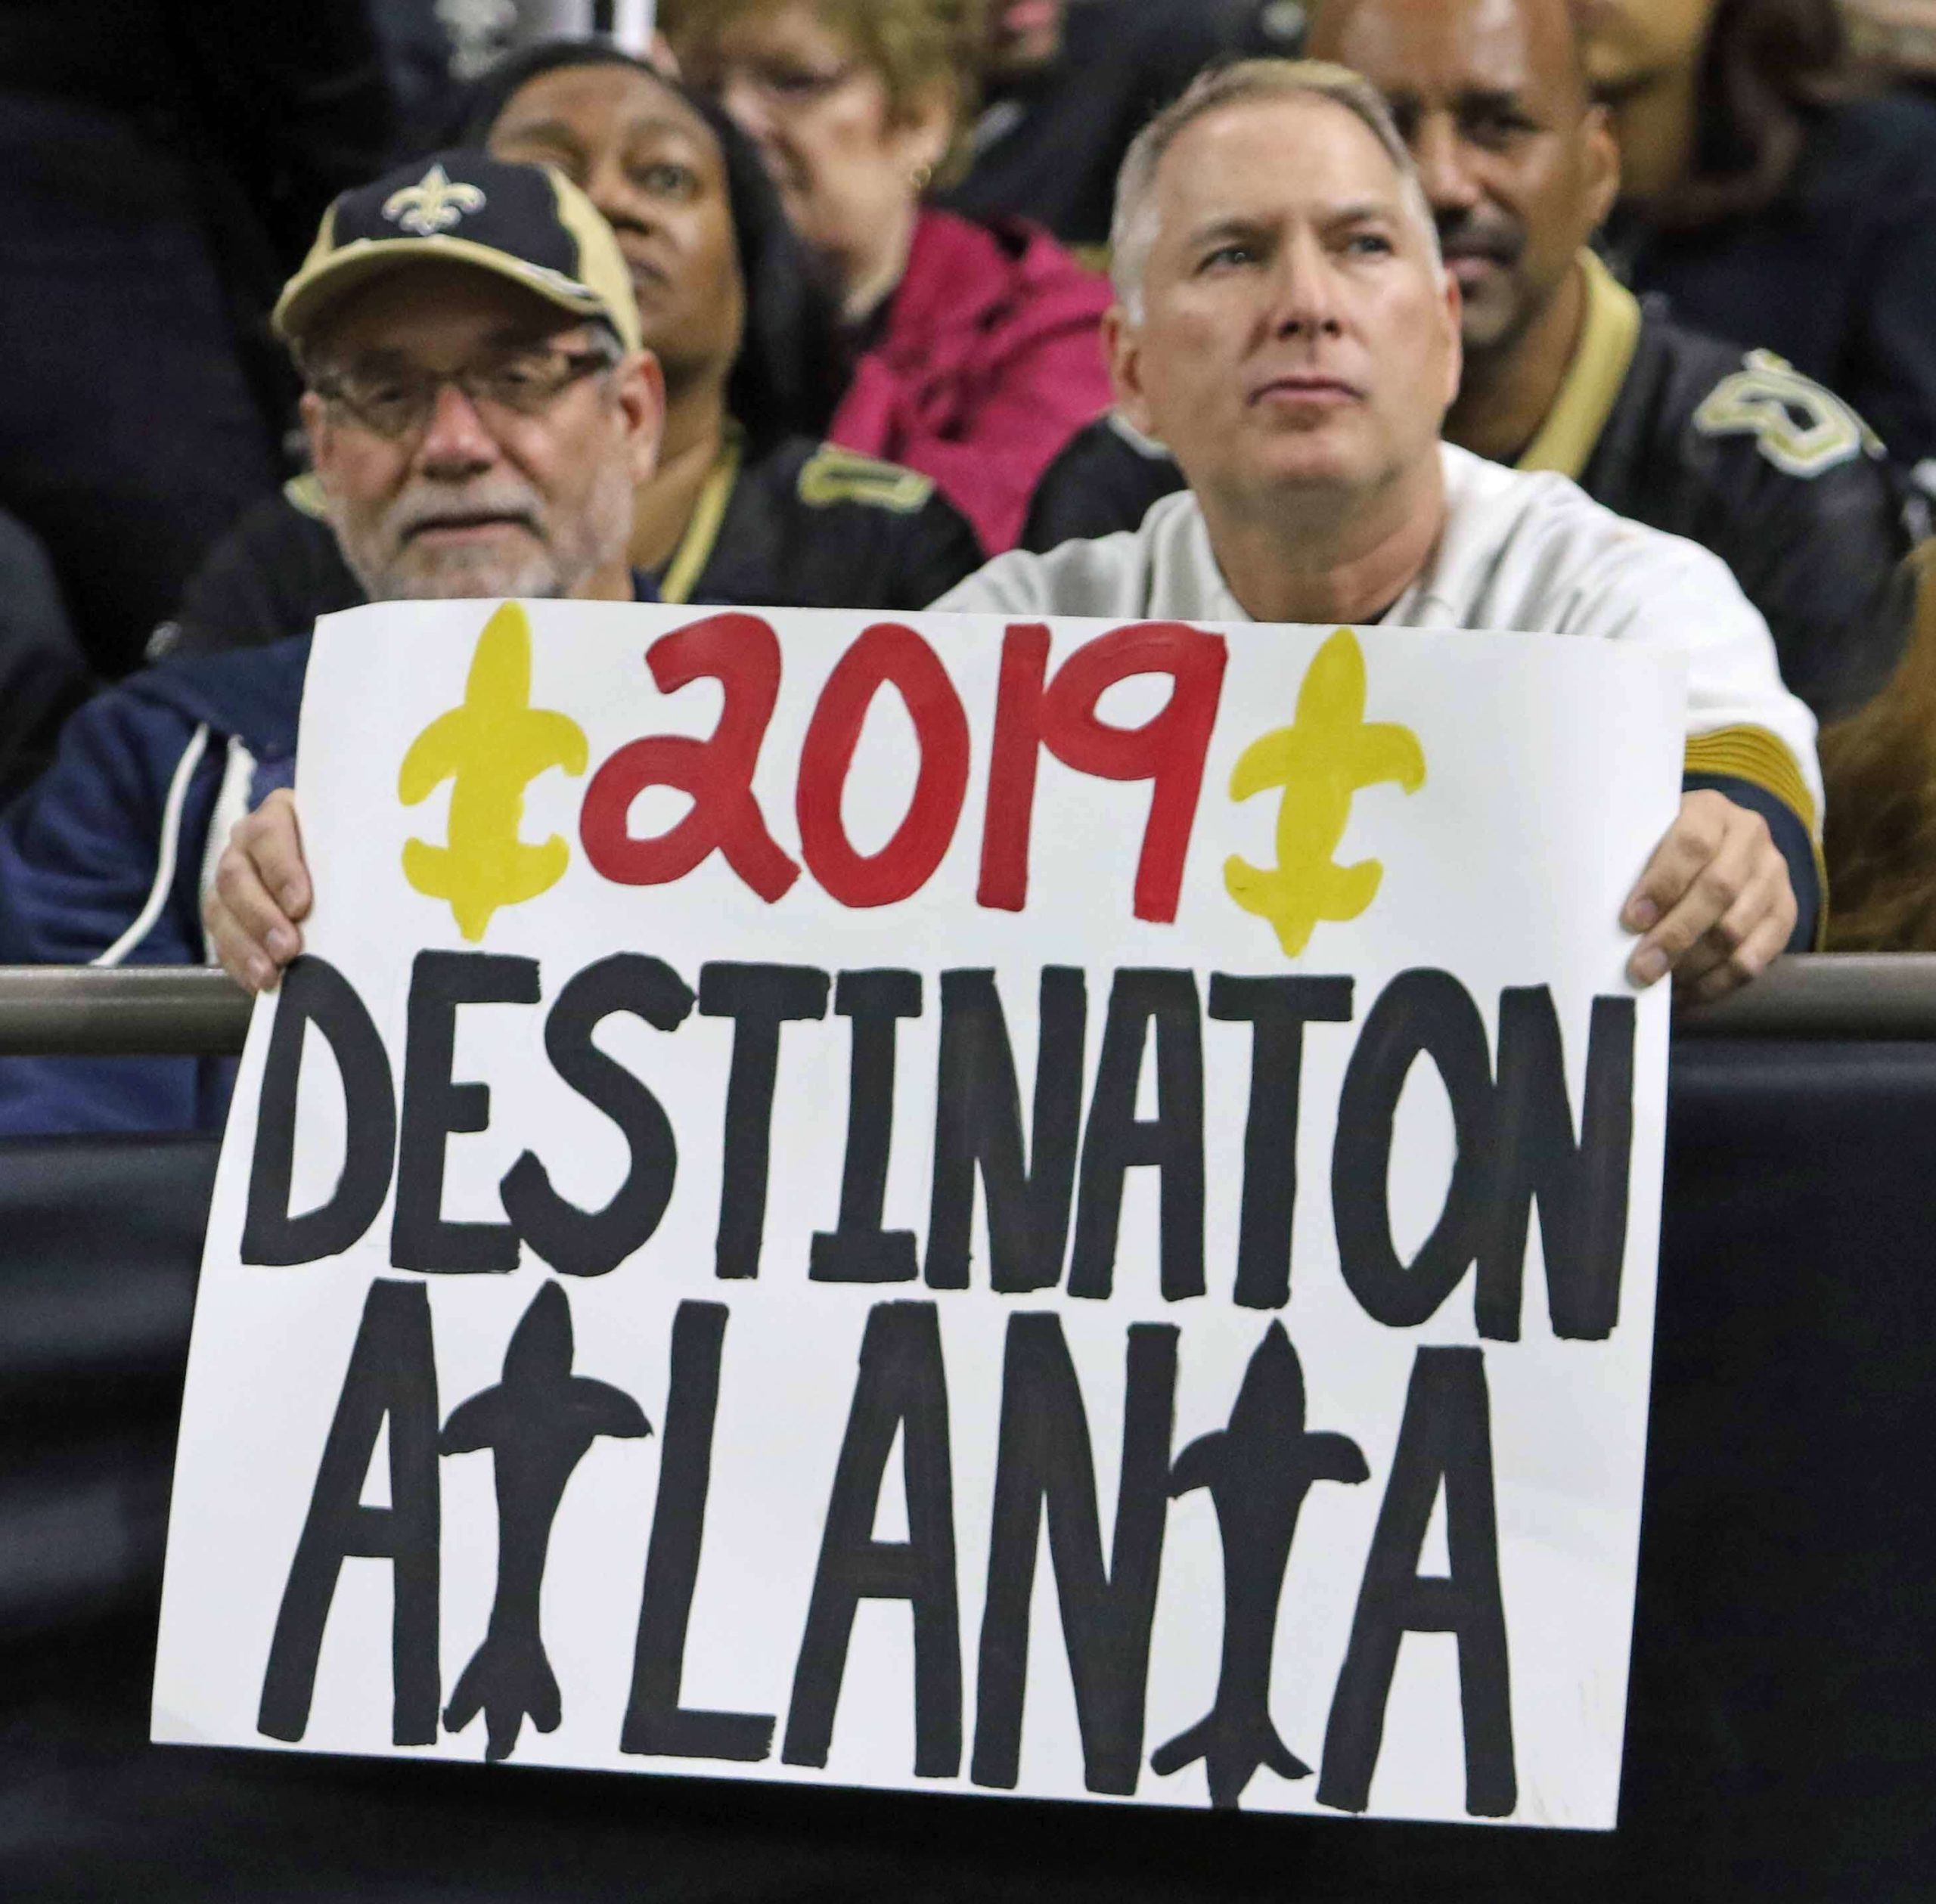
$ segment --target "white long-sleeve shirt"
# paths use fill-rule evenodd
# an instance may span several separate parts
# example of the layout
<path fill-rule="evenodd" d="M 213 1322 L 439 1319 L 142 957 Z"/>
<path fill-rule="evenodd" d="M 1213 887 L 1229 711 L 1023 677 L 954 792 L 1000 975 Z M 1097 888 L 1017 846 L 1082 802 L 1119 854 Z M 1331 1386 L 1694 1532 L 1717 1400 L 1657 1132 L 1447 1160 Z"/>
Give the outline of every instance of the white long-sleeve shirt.
<path fill-rule="evenodd" d="M 1695 544 L 1614 515 L 1562 476 L 1521 473 L 1441 444 L 1448 515 L 1442 535 L 1419 575 L 1381 620 L 1387 626 L 1522 631 L 1618 640 L 1683 650 L 1688 661 L 1687 774 L 1749 783 L 1777 798 L 1819 842 L 1822 794 L 1813 716 L 1782 684 L 1768 627 L 1719 558 Z M 1239 622 L 1252 620 L 1225 582 L 1197 501 L 1187 490 L 1159 500 L 1137 530 L 1066 544 L 1044 555 L 1017 550 L 997 558 L 935 603 L 937 610 Z"/>

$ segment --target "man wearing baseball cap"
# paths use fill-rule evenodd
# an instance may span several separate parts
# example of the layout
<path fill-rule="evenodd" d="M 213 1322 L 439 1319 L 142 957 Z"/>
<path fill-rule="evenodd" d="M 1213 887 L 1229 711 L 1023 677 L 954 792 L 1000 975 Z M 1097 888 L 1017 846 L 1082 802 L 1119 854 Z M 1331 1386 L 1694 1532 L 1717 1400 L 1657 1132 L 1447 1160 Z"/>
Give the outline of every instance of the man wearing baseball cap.
<path fill-rule="evenodd" d="M 644 351 L 628 273 L 611 231 L 583 194 L 551 169 L 452 150 L 340 197 L 274 314 L 306 385 L 301 411 L 318 481 L 344 555 L 372 600 L 505 597 L 651 600 L 652 585 L 626 566 L 634 488 L 653 469 L 663 402 L 658 365 Z M 0 821 L 0 963 L 187 964 L 209 957 L 203 911 L 233 825 L 269 800 L 287 806 L 309 636 L 262 649 L 158 665 L 95 699 L 68 724 L 54 766 Z M 178 1059 L 11 1060 L 0 1068 L 0 1133 L 167 1129 L 219 1124 L 233 1067 Z"/>

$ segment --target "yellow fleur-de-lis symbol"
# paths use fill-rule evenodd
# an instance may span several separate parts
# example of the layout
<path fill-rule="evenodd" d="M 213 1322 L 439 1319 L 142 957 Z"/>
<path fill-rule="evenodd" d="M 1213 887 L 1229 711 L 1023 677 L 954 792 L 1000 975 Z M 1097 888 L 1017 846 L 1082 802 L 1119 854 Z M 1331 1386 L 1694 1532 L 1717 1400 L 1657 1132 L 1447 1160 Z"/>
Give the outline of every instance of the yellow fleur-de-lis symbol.
<path fill-rule="evenodd" d="M 426 896 L 448 901 L 465 938 L 481 941 L 495 910 L 537 898 L 561 879 L 570 860 L 568 843 L 557 834 L 534 846 L 520 839 L 526 787 L 553 766 L 581 775 L 588 763 L 588 742 L 582 729 L 564 714 L 530 707 L 531 645 L 529 619 L 520 605 L 507 602 L 492 615 L 476 643 L 462 704 L 439 717 L 414 742 L 401 764 L 399 795 L 405 805 L 417 805 L 445 780 L 452 780 L 447 847 L 438 847 L 412 837 L 403 848 L 403 870 L 411 886 Z"/>
<path fill-rule="evenodd" d="M 482 209 L 488 200 L 482 190 L 465 181 L 451 182 L 440 163 L 433 165 L 416 185 L 400 189 L 385 200 L 381 214 L 412 235 L 430 237 L 447 230 L 458 224 L 463 216 Z"/>
<path fill-rule="evenodd" d="M 1270 923 L 1287 957 L 1299 956 L 1319 922 L 1355 919 L 1370 907 L 1382 882 L 1383 866 L 1373 859 L 1344 867 L 1334 861 L 1357 792 L 1375 784 L 1395 781 L 1410 795 L 1425 783 L 1426 764 L 1416 734 L 1400 724 L 1365 723 L 1366 673 L 1362 650 L 1350 629 L 1340 628 L 1318 650 L 1301 686 L 1292 726 L 1266 734 L 1245 750 L 1232 774 L 1230 797 L 1239 802 L 1267 788 L 1283 788 L 1276 830 L 1278 865 L 1261 870 L 1232 855 L 1224 868 L 1227 890 L 1239 906 Z"/>

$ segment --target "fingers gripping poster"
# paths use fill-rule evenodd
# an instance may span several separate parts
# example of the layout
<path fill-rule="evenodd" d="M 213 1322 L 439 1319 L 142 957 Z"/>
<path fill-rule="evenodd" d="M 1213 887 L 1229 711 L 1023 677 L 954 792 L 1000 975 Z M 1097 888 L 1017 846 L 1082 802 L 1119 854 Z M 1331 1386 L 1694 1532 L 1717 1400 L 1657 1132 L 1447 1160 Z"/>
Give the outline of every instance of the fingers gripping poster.
<path fill-rule="evenodd" d="M 361 609 L 322 625 L 303 709 L 297 803 L 316 898 L 302 956 L 251 1026 L 209 1229 L 179 1449 L 153 1720 L 158 1740 L 883 1788 L 1604 1828 L 1615 1822 L 1640 1506 L 1660 1186 L 1667 1000 L 1627 987 L 1619 908 L 1677 807 L 1683 687 L 1672 666 L 1581 641 L 1429 633 L 455 603 Z"/>

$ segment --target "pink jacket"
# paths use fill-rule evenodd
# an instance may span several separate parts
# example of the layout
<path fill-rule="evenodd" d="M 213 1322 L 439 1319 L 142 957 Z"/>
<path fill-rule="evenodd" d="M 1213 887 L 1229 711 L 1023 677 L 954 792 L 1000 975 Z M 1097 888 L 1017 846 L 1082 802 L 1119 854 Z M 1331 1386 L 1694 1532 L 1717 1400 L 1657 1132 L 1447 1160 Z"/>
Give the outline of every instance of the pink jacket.
<path fill-rule="evenodd" d="M 990 556 L 1014 546 L 1035 483 L 1069 436 L 1108 408 L 1112 394 L 1099 339 L 1100 319 L 1112 300 L 1106 281 L 1084 269 L 1044 231 L 1019 222 L 972 222 L 948 212 L 927 209 L 918 219 L 906 273 L 892 298 L 883 336 L 861 359 L 827 433 L 833 442 L 925 473 L 970 519 Z"/>

